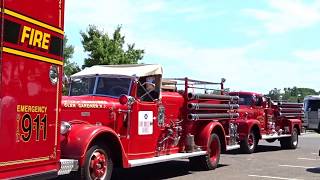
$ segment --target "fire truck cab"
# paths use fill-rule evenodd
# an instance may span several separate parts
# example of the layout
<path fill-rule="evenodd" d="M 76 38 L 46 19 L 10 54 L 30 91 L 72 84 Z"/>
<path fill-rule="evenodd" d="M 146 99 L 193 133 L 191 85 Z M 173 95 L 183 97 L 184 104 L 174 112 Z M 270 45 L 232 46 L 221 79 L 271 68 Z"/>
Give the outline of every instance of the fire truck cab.
<path fill-rule="evenodd" d="M 69 96 L 62 97 L 62 125 L 64 130 L 61 139 L 62 158 L 78 160 L 80 168 L 78 173 L 82 178 L 91 179 L 109 179 L 114 167 L 128 168 L 188 157 L 194 166 L 202 167 L 207 170 L 216 168 L 219 161 L 221 151 L 232 147 L 230 143 L 235 136 L 230 136 L 229 131 L 225 131 L 225 127 L 235 127 L 230 125 L 230 121 L 235 119 L 238 114 L 229 106 L 236 107 L 234 101 L 237 97 L 228 96 L 223 94 L 215 95 L 195 93 L 196 86 L 205 84 L 223 86 L 223 82 L 215 83 L 192 80 L 185 78 L 172 80 L 182 82 L 183 90 L 167 92 L 161 91 L 162 81 L 162 67 L 158 65 L 139 64 L 141 65 L 98 65 L 87 68 L 71 76 L 69 88 Z"/>
<path fill-rule="evenodd" d="M 280 102 L 273 101 L 269 98 L 258 93 L 250 92 L 232 92 L 228 95 L 239 96 L 239 103 L 240 107 L 238 111 L 240 116 L 237 120 L 240 144 L 241 146 L 241 150 L 246 153 L 253 153 L 256 149 L 258 143 L 260 139 L 266 140 L 268 142 L 272 142 L 279 140 L 282 148 L 288 148 L 293 149 L 297 148 L 298 144 L 298 134 L 299 136 L 302 128 L 303 104 L 299 103 Z"/>

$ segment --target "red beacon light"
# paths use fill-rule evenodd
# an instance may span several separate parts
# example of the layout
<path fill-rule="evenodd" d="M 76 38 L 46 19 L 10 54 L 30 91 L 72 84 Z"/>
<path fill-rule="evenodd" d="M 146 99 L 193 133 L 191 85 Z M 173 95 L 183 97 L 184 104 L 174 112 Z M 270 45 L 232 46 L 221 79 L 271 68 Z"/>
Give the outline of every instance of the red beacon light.
<path fill-rule="evenodd" d="M 120 96 L 119 99 L 120 104 L 125 105 L 129 105 L 129 106 L 133 104 L 135 101 L 135 99 L 131 96 L 129 96 L 124 94 Z"/>
<path fill-rule="evenodd" d="M 121 95 L 119 98 L 119 100 L 120 104 L 125 105 L 128 103 L 129 99 L 127 95 Z"/>

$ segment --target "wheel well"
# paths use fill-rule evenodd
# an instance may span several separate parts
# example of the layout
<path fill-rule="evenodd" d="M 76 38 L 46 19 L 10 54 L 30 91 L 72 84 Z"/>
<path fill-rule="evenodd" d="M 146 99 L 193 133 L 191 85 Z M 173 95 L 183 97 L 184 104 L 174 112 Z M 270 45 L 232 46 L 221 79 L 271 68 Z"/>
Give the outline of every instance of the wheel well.
<path fill-rule="evenodd" d="M 111 155 L 111 157 L 114 167 L 118 167 L 122 168 L 123 167 L 122 160 L 122 150 L 119 142 L 118 141 L 117 137 L 109 133 L 104 133 L 99 135 L 98 135 L 90 144 L 89 148 L 94 145 L 97 144 L 101 144 L 106 146 L 109 148 Z"/>
<path fill-rule="evenodd" d="M 295 123 L 294 128 L 296 128 L 298 132 L 298 135 L 300 135 L 300 129 L 298 125 L 296 124 Z"/>
<path fill-rule="evenodd" d="M 212 133 L 214 133 L 218 135 L 221 145 L 221 149 L 223 152 L 226 151 L 226 147 L 225 136 L 223 131 L 221 127 L 215 127 L 212 131 Z"/>
<path fill-rule="evenodd" d="M 257 137 L 258 135 L 259 140 L 260 139 L 262 138 L 260 132 L 260 128 L 259 130 L 258 124 L 257 126 L 256 124 L 252 126 L 251 131 L 253 131 L 253 132 Z"/>

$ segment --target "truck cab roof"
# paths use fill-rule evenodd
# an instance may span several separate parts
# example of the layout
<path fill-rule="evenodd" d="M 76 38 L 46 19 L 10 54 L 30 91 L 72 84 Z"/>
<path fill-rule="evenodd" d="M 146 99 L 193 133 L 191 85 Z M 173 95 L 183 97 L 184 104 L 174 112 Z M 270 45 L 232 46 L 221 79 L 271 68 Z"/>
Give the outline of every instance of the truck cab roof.
<path fill-rule="evenodd" d="M 237 91 L 233 92 L 231 92 L 228 94 L 233 95 L 254 95 L 263 96 L 261 95 L 263 94 L 254 92 L 242 91 L 235 92 Z"/>
<path fill-rule="evenodd" d="M 157 75 L 162 75 L 163 71 L 161 65 L 153 64 L 130 64 L 128 65 L 97 65 L 90 67 L 86 68 L 83 70 L 75 74 L 71 75 L 72 80 L 74 78 L 86 76 L 95 76 L 99 75 L 108 76 L 118 76 L 135 77 L 139 77 Z"/>

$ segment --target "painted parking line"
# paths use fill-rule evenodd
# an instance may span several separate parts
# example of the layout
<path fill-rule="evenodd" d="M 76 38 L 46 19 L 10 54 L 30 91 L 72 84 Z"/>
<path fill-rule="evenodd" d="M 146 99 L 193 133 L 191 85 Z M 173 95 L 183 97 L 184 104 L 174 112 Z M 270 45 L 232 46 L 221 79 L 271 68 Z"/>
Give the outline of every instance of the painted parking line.
<path fill-rule="evenodd" d="M 320 160 L 320 159 L 310 158 L 296 158 L 299 160 L 306 160 L 315 161 Z"/>
<path fill-rule="evenodd" d="M 313 167 L 303 166 L 289 165 L 278 165 L 281 167 L 287 167 L 298 168 L 309 169 L 313 169 L 318 167 Z"/>
<path fill-rule="evenodd" d="M 290 178 L 282 177 L 268 176 L 253 175 L 247 175 L 250 177 L 256 177 L 261 178 L 272 179 L 287 180 L 304 180 L 302 179 Z"/>
<path fill-rule="evenodd" d="M 311 133 L 306 133 L 308 134 L 304 134 L 300 137 L 309 138 L 311 138 L 320 137 L 320 135 L 319 134 Z"/>

